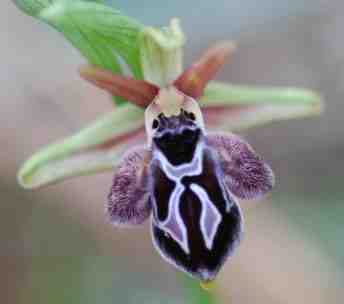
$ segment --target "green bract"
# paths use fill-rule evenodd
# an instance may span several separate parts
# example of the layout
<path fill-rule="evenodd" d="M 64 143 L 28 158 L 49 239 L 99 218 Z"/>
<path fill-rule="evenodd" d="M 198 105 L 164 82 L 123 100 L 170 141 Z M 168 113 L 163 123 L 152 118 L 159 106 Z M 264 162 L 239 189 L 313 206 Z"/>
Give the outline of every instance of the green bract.
<path fill-rule="evenodd" d="M 119 55 L 129 67 L 131 71 L 136 78 L 142 78 L 142 71 L 140 61 L 140 51 L 138 41 L 139 35 L 144 28 L 142 24 L 128 17 L 123 15 L 118 11 L 112 8 L 102 4 L 102 1 L 56 0 L 55 1 L 47 0 L 32 1 L 26 0 L 15 0 L 15 3 L 28 14 L 41 20 L 47 23 L 63 34 L 81 53 L 90 63 L 111 71 L 114 73 L 122 73 L 122 68 L 118 60 Z M 116 98 L 117 103 L 121 103 L 122 99 Z"/>
<path fill-rule="evenodd" d="M 182 61 L 185 38 L 177 19 L 173 19 L 168 27 L 162 29 L 147 27 L 106 5 L 102 1 L 60 0 L 14 0 L 15 4 L 24 12 L 52 26 L 66 37 L 80 52 L 90 64 L 118 74 L 123 74 L 122 61 L 128 66 L 132 76 L 136 79 L 143 79 L 159 86 L 165 86 L 175 79 L 183 70 Z M 144 138 L 144 129 L 143 110 L 116 96 L 114 101 L 120 106 L 77 134 L 43 149 L 28 160 L 19 171 L 18 178 L 20 184 L 26 188 L 35 188 L 71 177 L 112 169 L 127 147 L 136 143 L 139 137 Z M 205 113 L 218 110 L 218 119 L 210 127 L 221 129 L 240 130 L 277 120 L 295 118 L 320 113 L 321 103 L 319 96 L 307 90 L 288 88 L 259 88 L 214 82 L 210 82 L 200 100 Z"/>

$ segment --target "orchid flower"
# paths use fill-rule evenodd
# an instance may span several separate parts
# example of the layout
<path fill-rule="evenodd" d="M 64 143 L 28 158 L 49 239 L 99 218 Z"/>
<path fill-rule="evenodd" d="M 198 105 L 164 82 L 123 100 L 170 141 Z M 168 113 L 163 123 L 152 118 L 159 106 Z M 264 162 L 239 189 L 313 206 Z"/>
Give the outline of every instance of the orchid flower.
<path fill-rule="evenodd" d="M 303 117 L 318 114 L 321 110 L 321 101 L 317 94 L 305 89 L 289 88 L 254 87 L 229 84 L 213 80 L 217 72 L 237 47 L 231 42 L 220 42 L 206 50 L 197 61 L 183 71 L 183 48 L 186 40 L 177 19 L 172 19 L 168 27 L 159 29 L 145 26 L 98 1 L 32 0 L 15 0 L 16 5 L 26 13 L 51 25 L 64 35 L 80 52 L 89 63 L 79 69 L 81 77 L 110 94 L 116 105 L 114 109 L 77 134 L 44 148 L 25 162 L 18 174 L 19 183 L 25 188 L 34 189 L 69 178 L 83 175 L 116 170 L 108 198 L 107 207 L 110 220 L 118 226 L 141 224 L 146 218 L 152 217 L 153 241 L 163 258 L 178 268 L 203 281 L 212 281 L 227 258 L 232 254 L 242 235 L 242 216 L 237 200 L 257 198 L 269 191 L 274 183 L 274 176 L 271 169 L 242 138 L 227 132 L 238 131 L 279 120 Z M 184 196 L 190 201 L 198 201 L 200 206 L 189 212 L 178 203 Z M 198 170 L 200 179 L 186 182 L 182 178 L 191 177 L 182 170 Z M 196 219 L 199 224 L 191 227 L 186 219 L 192 212 L 197 214 Z M 191 235 L 192 228 L 203 235 L 203 246 L 199 245 L 199 236 Z M 123 61 L 130 70 L 131 74 L 124 74 Z M 167 130 L 172 138 L 166 139 Z M 223 132 L 213 134 L 209 130 Z M 167 203 L 161 208 L 161 202 Z"/>

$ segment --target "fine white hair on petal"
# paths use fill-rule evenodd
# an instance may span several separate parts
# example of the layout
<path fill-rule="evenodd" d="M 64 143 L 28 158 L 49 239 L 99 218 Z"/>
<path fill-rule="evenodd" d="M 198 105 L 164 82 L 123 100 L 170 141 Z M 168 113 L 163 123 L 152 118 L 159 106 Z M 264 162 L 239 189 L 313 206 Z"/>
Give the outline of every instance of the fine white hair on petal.
<path fill-rule="evenodd" d="M 120 163 L 115 169 L 115 174 L 113 179 L 113 183 L 108 196 L 108 200 L 106 210 L 112 223 L 117 226 L 129 226 L 141 224 L 148 218 L 151 212 L 151 206 L 149 197 L 148 182 L 149 177 L 148 176 L 147 168 L 150 162 L 150 151 L 142 146 L 131 149 L 127 152 Z"/>
<path fill-rule="evenodd" d="M 247 142 L 238 136 L 230 133 L 212 133 L 207 136 L 207 144 L 214 149 L 217 154 L 224 177 L 225 184 L 232 193 L 239 198 L 246 199 L 252 199 L 260 197 L 272 189 L 274 185 L 275 181 L 273 172 L 269 165 L 259 156 Z"/>

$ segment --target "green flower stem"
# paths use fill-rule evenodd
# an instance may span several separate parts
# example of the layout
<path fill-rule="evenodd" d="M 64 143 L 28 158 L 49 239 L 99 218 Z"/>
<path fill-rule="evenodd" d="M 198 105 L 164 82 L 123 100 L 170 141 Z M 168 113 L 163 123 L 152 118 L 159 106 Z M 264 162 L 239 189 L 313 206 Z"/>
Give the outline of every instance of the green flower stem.
<path fill-rule="evenodd" d="M 184 274 L 179 274 L 180 279 L 184 288 L 186 297 L 188 300 L 187 304 L 214 304 L 218 303 L 216 295 L 214 290 L 210 290 L 210 291 L 205 290 L 200 286 L 200 282 L 197 280 L 189 277 Z"/>

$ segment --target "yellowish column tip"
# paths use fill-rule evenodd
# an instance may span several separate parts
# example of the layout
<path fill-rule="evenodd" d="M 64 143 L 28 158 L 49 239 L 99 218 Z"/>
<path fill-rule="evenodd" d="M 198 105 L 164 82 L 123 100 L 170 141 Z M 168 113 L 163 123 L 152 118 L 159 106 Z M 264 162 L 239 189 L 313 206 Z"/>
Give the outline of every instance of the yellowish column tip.
<path fill-rule="evenodd" d="M 200 282 L 200 286 L 203 290 L 208 291 L 208 292 L 213 290 L 216 284 L 214 279 L 213 281 L 202 281 Z"/>

